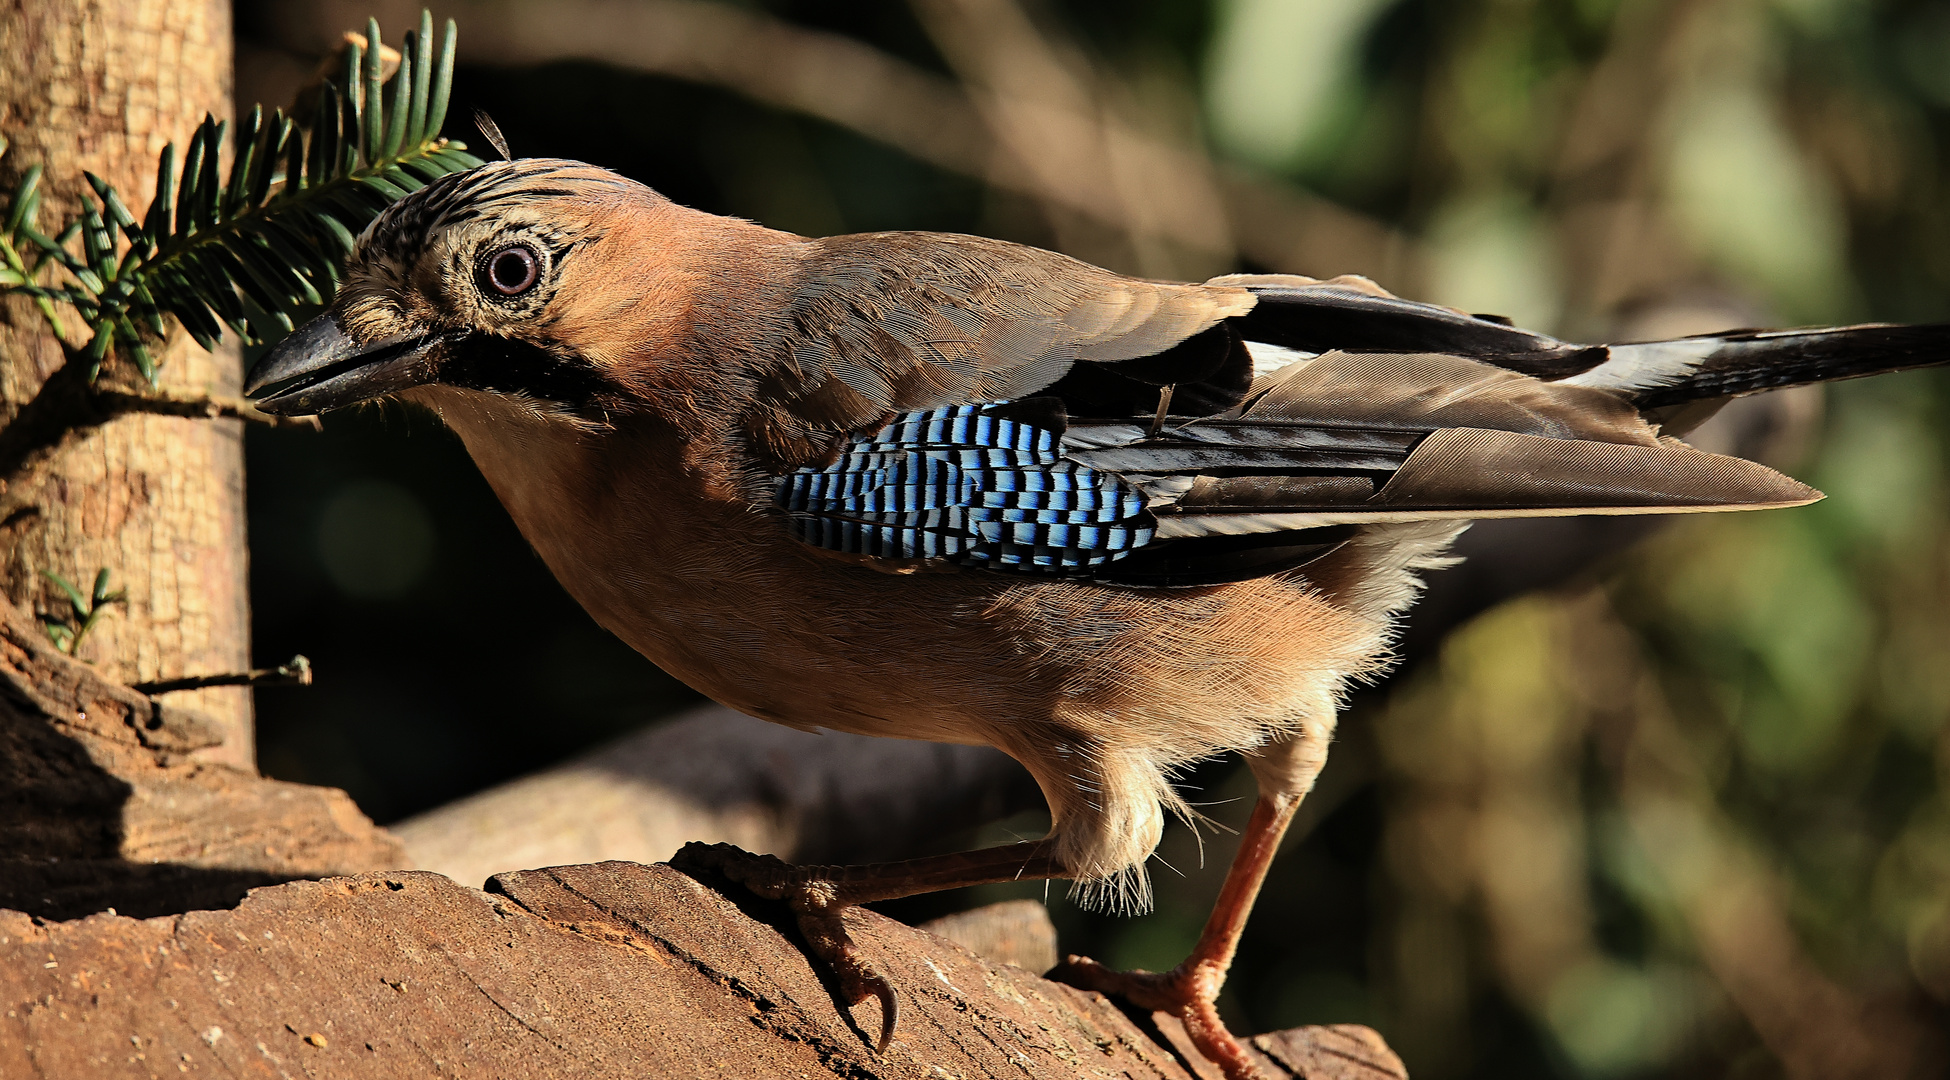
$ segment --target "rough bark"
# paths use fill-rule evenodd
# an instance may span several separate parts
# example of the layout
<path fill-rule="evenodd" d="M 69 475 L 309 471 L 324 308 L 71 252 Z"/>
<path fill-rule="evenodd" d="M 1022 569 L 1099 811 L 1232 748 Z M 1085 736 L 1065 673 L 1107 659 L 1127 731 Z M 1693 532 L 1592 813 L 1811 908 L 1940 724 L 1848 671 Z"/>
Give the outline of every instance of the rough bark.
<path fill-rule="evenodd" d="M 92 630 L 79 652 L 122 683 L 248 668 L 241 420 L 126 413 L 59 438 L 66 385 L 48 380 L 64 363 L 63 351 L 30 301 L 16 296 L 0 306 L 0 422 L 51 432 L 21 466 L 0 479 L 0 587 L 14 603 L 44 615 L 66 613 L 67 603 L 41 572 L 57 573 L 84 588 L 104 566 L 128 598 Z M 13 146 L 0 163 L 0 183 L 11 185 L 31 164 L 44 164 L 42 226 L 51 232 L 76 212 L 88 169 L 112 183 L 139 215 L 153 195 L 157 155 L 170 140 L 182 144 L 207 112 L 226 119 L 231 111 L 231 24 L 226 0 L 14 0 L 0 6 L 0 127 Z M 210 354 L 178 331 L 159 354 L 162 390 L 180 396 L 237 395 L 242 377 L 234 345 Z M 181 695 L 180 702 L 210 718 L 220 738 L 195 754 L 243 769 L 254 767 L 249 691 L 222 687 Z M 139 391 L 128 365 L 110 363 L 103 382 Z"/>
<path fill-rule="evenodd" d="M 484 894 L 427 873 L 394 873 L 279 886 L 255 892 L 235 910 L 143 920 L 104 915 L 52 927 L 0 912 L 0 1075 L 93 1078 L 221 1071 L 232 1075 L 398 1076 L 641 1077 L 1124 1077 L 1181 1080 L 1211 1074 L 1205 1062 L 1184 1062 L 1167 1048 L 1173 1034 L 1150 1017 L 1129 1017 L 1102 997 L 1060 985 L 868 912 L 850 921 L 863 952 L 895 980 L 905 1001 L 899 1035 L 883 1055 L 870 1045 L 879 1025 L 876 1001 L 841 1009 L 826 978 L 806 961 L 784 905 L 718 891 L 668 868 L 616 863 L 500 875 Z M 1256 1039 L 1270 1077 L 1346 1080 L 1403 1079 L 1401 1063 L 1368 1028 L 1305 1028 Z"/>
<path fill-rule="evenodd" d="M 1060 957 L 1056 931 L 1045 906 L 1033 900 L 1004 901 L 929 921 L 919 927 L 950 940 L 995 963 L 1009 964 L 1031 972 L 1046 972 L 1055 967 Z"/>

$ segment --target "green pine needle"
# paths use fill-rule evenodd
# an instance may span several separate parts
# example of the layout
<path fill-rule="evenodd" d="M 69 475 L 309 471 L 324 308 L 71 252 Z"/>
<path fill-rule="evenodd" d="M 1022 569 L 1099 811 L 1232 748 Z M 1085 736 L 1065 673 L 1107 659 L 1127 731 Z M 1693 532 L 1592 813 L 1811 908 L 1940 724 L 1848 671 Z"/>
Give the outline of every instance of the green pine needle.
<path fill-rule="evenodd" d="M 400 65 L 386 92 L 377 20 L 367 21 L 367 47 L 349 46 L 343 78 L 323 86 L 307 131 L 280 110 L 253 109 L 235 126 L 233 161 L 226 172 L 219 162 L 231 125 L 207 116 L 180 153 L 171 143 L 159 158 L 155 199 L 139 221 L 107 182 L 85 173 L 96 200 L 52 239 L 36 227 L 43 167 L 28 167 L 11 192 L 0 192 L 0 294 L 17 291 L 32 297 L 66 343 L 54 304 L 75 308 L 93 335 L 70 354 L 95 371 L 112 352 L 153 383 L 156 375 L 152 350 L 172 317 L 205 348 L 215 348 L 227 327 L 247 344 L 262 341 L 258 327 L 288 332 L 295 312 L 329 302 L 337 286 L 339 267 L 365 225 L 389 205 L 432 179 L 481 164 L 460 143 L 440 138 L 453 78 L 456 26 L 448 19 L 436 58 L 431 14 L 423 11 L 418 27 L 405 35 Z"/>

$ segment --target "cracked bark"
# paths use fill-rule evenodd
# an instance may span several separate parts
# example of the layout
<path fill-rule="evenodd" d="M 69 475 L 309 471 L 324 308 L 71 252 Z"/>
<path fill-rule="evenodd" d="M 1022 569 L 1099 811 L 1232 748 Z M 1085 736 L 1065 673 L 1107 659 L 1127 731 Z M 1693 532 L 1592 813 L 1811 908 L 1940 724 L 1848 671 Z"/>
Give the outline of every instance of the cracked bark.
<path fill-rule="evenodd" d="M 878 1003 L 840 1009 L 827 979 L 807 963 L 785 906 L 718 889 L 663 866 L 611 863 L 498 875 L 483 892 L 422 871 L 376 874 L 258 889 L 236 909 L 141 920 L 108 914 L 51 926 L 12 912 L 0 917 L 0 1076 L 143 1077 L 166 1071 L 326 1075 L 346 1078 L 445 1075 L 600 1078 L 645 1076 L 838 1077 L 1122 1077 L 1182 1080 L 1208 1074 L 1209 1065 L 1174 1052 L 1169 1026 L 1006 963 L 989 960 L 942 937 L 865 912 L 852 921 L 858 943 L 894 978 L 907 1002 L 902 1029 L 885 1055 L 872 1050 Z M 1380 1080 L 1405 1077 L 1398 1060 L 1364 1027 L 1302 1028 L 1256 1039 L 1271 1079 Z"/>
<path fill-rule="evenodd" d="M 77 380 L 55 378 L 66 360 L 60 344 L 25 296 L 0 304 L 0 416 L 13 443 L 31 426 L 47 431 L 9 461 L 0 498 L 0 585 L 11 602 L 45 616 L 63 614 L 67 603 L 42 573 L 47 570 L 81 584 L 105 566 L 129 597 L 89 633 L 80 653 L 121 682 L 248 668 L 241 421 L 103 407 L 99 418 Z M 153 196 L 157 155 L 168 141 L 181 146 L 207 112 L 226 119 L 231 113 L 231 33 L 229 5 L 221 0 L 40 0 L 0 7 L 0 126 L 13 146 L 0 163 L 0 182 L 11 186 L 29 165 L 44 164 L 42 227 L 52 232 L 78 211 L 88 169 L 110 182 L 138 212 Z M 208 354 L 178 330 L 159 353 L 161 388 L 169 396 L 198 399 L 239 397 L 242 367 L 234 344 Z M 253 768 L 250 695 L 242 689 L 201 690 L 181 701 L 213 720 L 223 737 L 196 756 L 240 768 Z M 131 396 L 148 392 L 119 360 L 104 368 L 103 382 Z M 77 340 L 85 340 L 72 313 L 64 313 Z"/>

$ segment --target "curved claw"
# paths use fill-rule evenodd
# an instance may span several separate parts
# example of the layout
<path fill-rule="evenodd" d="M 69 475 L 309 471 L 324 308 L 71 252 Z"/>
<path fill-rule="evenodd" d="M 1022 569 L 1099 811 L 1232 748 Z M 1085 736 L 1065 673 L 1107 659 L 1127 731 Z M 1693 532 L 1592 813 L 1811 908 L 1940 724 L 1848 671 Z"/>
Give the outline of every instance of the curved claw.
<path fill-rule="evenodd" d="M 844 926 L 843 907 L 831 908 L 807 904 L 802 908 L 798 921 L 811 952 L 827 962 L 840 984 L 839 989 L 849 1007 L 872 997 L 877 998 L 882 1006 L 882 1022 L 875 1052 L 884 1052 L 891 1042 L 898 1022 L 899 998 L 893 984 L 864 957 Z"/>
<path fill-rule="evenodd" d="M 885 1054 L 892 1041 L 898 1024 L 900 1011 L 899 998 L 891 982 L 876 973 L 873 977 L 872 988 L 882 1004 L 882 1029 L 875 1049 L 877 1054 Z"/>
<path fill-rule="evenodd" d="M 873 996 L 881 1002 L 882 1022 L 875 1052 L 884 1053 L 892 1040 L 899 1021 L 899 996 L 892 983 L 866 960 L 846 930 L 842 913 L 853 904 L 835 901 L 829 888 L 822 888 L 819 876 L 770 855 L 755 855 L 730 844 L 687 843 L 668 862 L 681 871 L 708 871 L 717 873 L 761 897 L 786 900 L 797 914 L 798 925 L 812 955 L 827 964 L 839 983 L 840 995 L 848 1008 Z"/>
<path fill-rule="evenodd" d="M 771 855 L 754 855 L 729 844 L 688 843 L 669 860 L 679 870 L 711 871 L 766 899 L 785 900 L 796 914 L 810 954 L 826 963 L 838 981 L 844 1009 L 873 996 L 881 1002 L 883 1014 L 877 1051 L 887 1050 L 899 1022 L 899 996 L 892 982 L 875 970 L 848 935 L 842 913 L 865 903 L 978 884 L 1069 876 L 1054 852 L 1053 840 L 1047 840 L 863 866 L 793 866 Z"/>

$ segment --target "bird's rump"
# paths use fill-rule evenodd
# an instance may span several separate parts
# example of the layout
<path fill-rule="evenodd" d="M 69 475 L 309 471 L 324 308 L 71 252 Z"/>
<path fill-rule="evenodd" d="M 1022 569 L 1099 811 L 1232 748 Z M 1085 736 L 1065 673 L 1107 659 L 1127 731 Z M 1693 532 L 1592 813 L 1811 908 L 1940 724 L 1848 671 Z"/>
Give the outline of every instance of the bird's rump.
<path fill-rule="evenodd" d="M 1557 379 L 1583 372 L 1607 359 L 1607 347 L 1571 343 L 1515 326 L 1499 316 L 1473 315 L 1452 309 L 1396 297 L 1363 278 L 1351 276 L 1321 281 L 1292 275 L 1235 274 L 1212 279 L 1208 284 L 1247 289 L 1257 300 L 1252 310 L 1234 322 L 1245 340 L 1313 354 L 1335 351 L 1386 353 L 1443 353 L 1485 360 L 1512 371 L 1545 379 Z"/>

